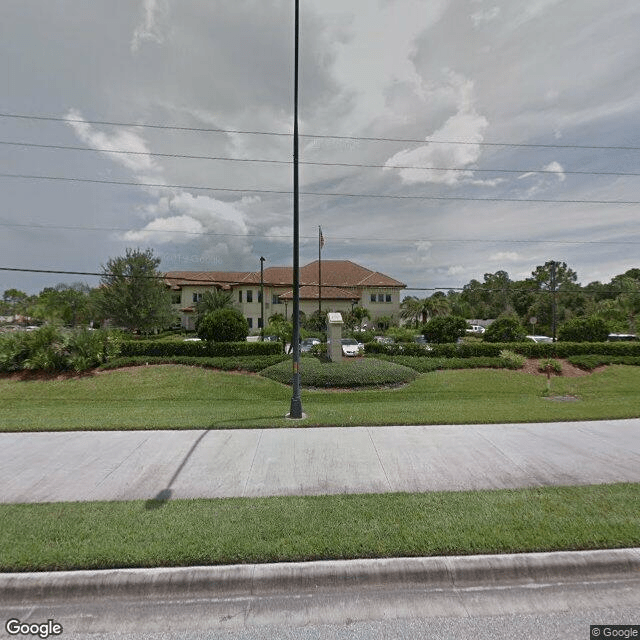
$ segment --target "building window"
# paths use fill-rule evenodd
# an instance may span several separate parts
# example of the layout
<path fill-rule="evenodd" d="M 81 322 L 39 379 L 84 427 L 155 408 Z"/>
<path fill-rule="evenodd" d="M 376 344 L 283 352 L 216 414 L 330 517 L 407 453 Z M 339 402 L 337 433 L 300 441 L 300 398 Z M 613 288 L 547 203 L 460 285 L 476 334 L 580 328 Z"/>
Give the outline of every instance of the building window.
<path fill-rule="evenodd" d="M 378 294 L 378 302 L 384 302 L 384 294 Z"/>
<path fill-rule="evenodd" d="M 392 298 L 391 294 L 386 294 L 385 300 L 387 303 L 391 303 L 392 302 Z"/>
<path fill-rule="evenodd" d="M 241 303 L 242 303 L 243 299 L 242 298 L 242 290 L 239 290 L 238 293 L 238 302 Z"/>
<path fill-rule="evenodd" d="M 370 297 L 370 301 L 372 302 L 376 302 L 376 294 L 374 293 L 372 293 Z"/>
<path fill-rule="evenodd" d="M 260 328 L 260 330 L 263 326 L 262 318 L 258 318 L 258 328 Z"/>
<path fill-rule="evenodd" d="M 195 303 L 200 302 L 202 299 L 202 293 L 193 293 L 192 301 Z"/>
<path fill-rule="evenodd" d="M 272 294 L 272 304 L 277 305 L 277 304 L 281 304 L 281 300 L 279 298 L 278 294 Z"/>
<path fill-rule="evenodd" d="M 259 291 L 257 297 L 257 299 L 258 303 L 262 303 L 262 292 Z"/>
<path fill-rule="evenodd" d="M 247 317 L 247 321 L 249 329 L 252 329 L 253 327 L 253 318 L 249 317 L 248 319 Z"/>
<path fill-rule="evenodd" d="M 247 290 L 246 293 L 246 302 L 248 303 L 252 303 L 253 301 L 253 291 L 251 290 Z"/>

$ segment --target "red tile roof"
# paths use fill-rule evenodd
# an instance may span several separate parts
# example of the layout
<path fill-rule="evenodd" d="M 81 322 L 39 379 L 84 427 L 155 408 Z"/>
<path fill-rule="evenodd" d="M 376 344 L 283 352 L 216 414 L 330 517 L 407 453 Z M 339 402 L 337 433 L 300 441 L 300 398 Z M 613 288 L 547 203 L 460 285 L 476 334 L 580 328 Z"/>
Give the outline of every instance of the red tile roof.
<path fill-rule="evenodd" d="M 344 287 L 351 288 L 372 287 L 385 288 L 383 287 L 404 288 L 405 284 L 381 273 L 372 271 L 348 260 L 322 260 L 322 275 L 323 297 L 325 287 Z M 185 286 L 210 286 L 215 285 L 227 289 L 234 285 L 246 284 L 260 285 L 260 272 L 203 272 L 177 271 L 165 273 L 165 283 L 175 289 Z M 267 267 L 263 273 L 263 281 L 266 286 L 293 286 L 293 269 L 289 267 Z M 318 285 L 318 260 L 304 266 L 300 270 L 300 287 Z"/>

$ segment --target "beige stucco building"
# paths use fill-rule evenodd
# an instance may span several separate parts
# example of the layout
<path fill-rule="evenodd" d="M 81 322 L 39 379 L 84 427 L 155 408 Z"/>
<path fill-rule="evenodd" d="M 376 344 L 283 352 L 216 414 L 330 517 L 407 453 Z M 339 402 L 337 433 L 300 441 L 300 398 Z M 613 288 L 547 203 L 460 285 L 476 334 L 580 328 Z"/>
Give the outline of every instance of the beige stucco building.
<path fill-rule="evenodd" d="M 321 264 L 315 261 L 300 268 L 300 311 L 308 316 L 318 310 L 320 305 L 323 313 L 331 311 L 347 312 L 357 305 L 367 308 L 372 320 L 384 316 L 398 319 L 400 308 L 400 292 L 406 285 L 386 275 L 373 271 L 347 260 L 323 260 Z M 190 330 L 194 328 L 195 306 L 205 291 L 215 288 L 231 292 L 235 305 L 247 319 L 251 333 L 259 333 L 261 325 L 260 272 L 201 272 L 182 271 L 165 273 L 165 283 L 171 289 L 174 309 L 183 327 Z M 271 314 L 280 313 L 291 319 L 293 302 L 293 270 L 289 267 L 267 267 L 263 273 L 264 309 L 265 326 Z M 319 287 L 319 270 L 323 281 Z"/>

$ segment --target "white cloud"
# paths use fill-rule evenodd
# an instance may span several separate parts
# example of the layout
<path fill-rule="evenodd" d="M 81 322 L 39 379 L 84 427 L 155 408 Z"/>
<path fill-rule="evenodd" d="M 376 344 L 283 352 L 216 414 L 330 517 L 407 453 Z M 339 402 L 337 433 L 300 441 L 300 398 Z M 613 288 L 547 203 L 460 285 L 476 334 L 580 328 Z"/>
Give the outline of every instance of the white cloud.
<path fill-rule="evenodd" d="M 481 153 L 480 143 L 484 140 L 484 133 L 489 124 L 485 117 L 477 113 L 473 103 L 473 82 L 455 74 L 449 74 L 450 80 L 458 89 L 458 110 L 456 114 L 448 118 L 444 124 L 429 137 L 433 140 L 442 140 L 442 143 L 430 142 L 423 146 L 397 153 L 386 161 L 386 168 L 394 165 L 427 167 L 427 169 L 402 169 L 398 172 L 404 184 L 426 183 L 426 182 L 456 185 L 465 179 L 473 176 L 473 172 L 463 170 L 479 160 Z M 459 141 L 465 144 L 447 144 L 443 141 Z M 483 185 L 483 180 L 475 182 Z"/>
<path fill-rule="evenodd" d="M 131 42 L 131 52 L 137 52 L 143 42 L 154 42 L 158 44 L 162 44 L 164 37 L 162 32 L 161 21 L 166 15 L 168 8 L 165 0 L 143 0 L 143 9 L 144 15 L 142 23 L 138 25 L 134 31 Z"/>
<path fill-rule="evenodd" d="M 515 262 L 521 259 L 520 258 L 519 254 L 515 252 L 496 252 L 498 253 L 491 254 L 488 258 L 489 261 L 502 263 L 507 262 Z"/>
<path fill-rule="evenodd" d="M 203 225 L 197 220 L 189 216 L 183 215 L 164 218 L 158 218 L 152 221 L 140 230 L 134 230 L 126 232 L 122 238 L 127 241 L 142 242 L 152 241 L 157 244 L 174 243 L 185 243 L 191 241 L 193 235 L 200 234 L 204 231 Z"/>
<path fill-rule="evenodd" d="M 86 121 L 78 110 L 70 109 L 66 115 L 68 124 L 79 139 L 94 149 L 104 151 L 104 155 L 114 162 L 132 171 L 141 182 L 146 181 L 161 185 L 162 181 L 160 176 L 161 168 L 150 155 L 150 151 L 145 140 L 139 134 L 127 129 L 115 128 L 112 133 L 108 134 L 98 130 Z"/>

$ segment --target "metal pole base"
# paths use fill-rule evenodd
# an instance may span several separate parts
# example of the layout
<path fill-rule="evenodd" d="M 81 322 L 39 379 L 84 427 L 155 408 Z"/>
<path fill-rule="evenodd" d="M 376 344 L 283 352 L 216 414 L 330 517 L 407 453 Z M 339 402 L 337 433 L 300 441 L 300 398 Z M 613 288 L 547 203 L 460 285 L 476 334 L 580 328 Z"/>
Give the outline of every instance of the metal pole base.
<path fill-rule="evenodd" d="M 301 399 L 299 398 L 292 398 L 291 402 L 290 411 L 286 416 L 287 418 L 292 419 L 301 419 L 306 418 L 306 414 L 303 413 Z"/>

